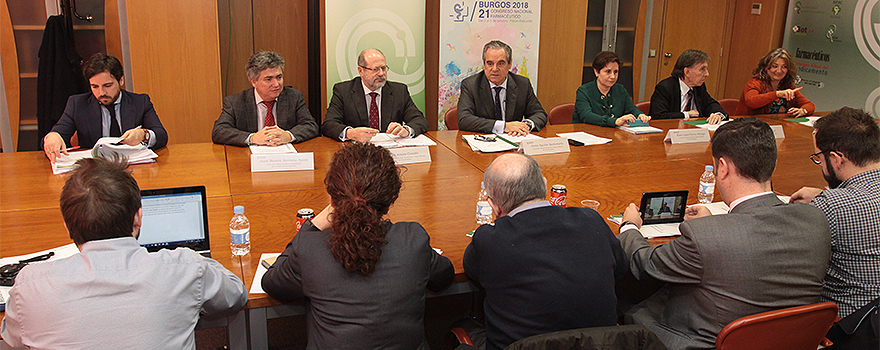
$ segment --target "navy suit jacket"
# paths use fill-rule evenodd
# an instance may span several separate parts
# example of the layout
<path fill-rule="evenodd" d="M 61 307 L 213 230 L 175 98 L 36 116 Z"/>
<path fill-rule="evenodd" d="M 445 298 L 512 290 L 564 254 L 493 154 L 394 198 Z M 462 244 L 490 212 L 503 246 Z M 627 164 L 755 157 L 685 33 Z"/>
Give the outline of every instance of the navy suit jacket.
<path fill-rule="evenodd" d="M 684 117 L 683 113 L 680 109 L 681 103 L 681 89 L 679 83 L 679 78 L 671 76 L 658 83 L 652 95 L 649 115 L 654 119 L 675 119 Z M 701 117 L 707 117 L 716 112 L 727 116 L 727 114 L 716 100 L 710 96 L 704 84 L 692 88 L 694 92 L 694 104 Z"/>
<path fill-rule="evenodd" d="M 491 133 L 496 120 L 494 116 L 494 97 L 484 71 L 480 72 L 465 79 L 461 82 L 461 91 L 458 106 L 458 124 L 460 130 L 487 133 Z M 534 124 L 536 130 L 543 128 L 547 124 L 548 117 L 546 113 L 535 94 L 528 78 L 509 72 L 507 84 L 505 121 L 521 121 L 529 118 Z"/>
<path fill-rule="evenodd" d="M 212 132 L 212 139 L 214 143 L 241 146 L 247 146 L 246 140 L 249 135 L 258 131 L 257 110 L 254 88 L 250 88 L 236 94 L 225 97 L 223 101 L 223 108 L 220 115 L 214 124 Z M 276 99 L 275 112 L 276 125 L 280 128 L 290 132 L 294 137 L 293 143 L 302 142 L 318 136 L 318 126 L 305 104 L 302 93 L 294 88 L 285 86 L 282 91 Z"/>
<path fill-rule="evenodd" d="M 322 134 L 335 140 L 339 140 L 339 136 L 347 126 L 356 127 L 369 127 L 369 116 L 362 82 L 360 76 L 351 80 L 334 84 L 332 96 L 325 119 L 321 126 Z M 414 136 L 422 134 L 428 130 L 429 125 L 423 114 L 415 105 L 405 84 L 387 81 L 385 85 L 381 90 L 381 101 L 380 132 L 386 132 L 390 122 L 404 123 L 413 129 Z"/>
<path fill-rule="evenodd" d="M 70 139 L 75 132 L 78 136 L 79 146 L 85 149 L 93 148 L 98 139 L 103 138 L 102 127 L 102 114 L 101 103 L 89 92 L 70 96 L 62 116 L 50 132 L 58 132 L 62 137 L 66 144 L 70 145 Z M 145 129 L 152 130 L 155 134 L 155 143 L 152 149 L 158 149 L 163 147 L 167 144 L 168 136 L 147 94 L 139 94 L 121 90 L 122 96 L 120 108 L 120 116 L 122 132 L 141 126 Z"/>

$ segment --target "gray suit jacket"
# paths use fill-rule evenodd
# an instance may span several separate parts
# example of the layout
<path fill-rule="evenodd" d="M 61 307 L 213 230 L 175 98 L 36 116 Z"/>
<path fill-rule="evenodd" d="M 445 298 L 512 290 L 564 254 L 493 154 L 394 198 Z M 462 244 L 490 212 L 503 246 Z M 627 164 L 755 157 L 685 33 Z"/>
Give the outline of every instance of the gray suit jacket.
<path fill-rule="evenodd" d="M 489 82 L 482 70 L 481 72 L 464 79 L 461 83 L 461 91 L 458 106 L 458 124 L 460 130 L 485 133 L 491 133 L 495 122 L 494 101 L 493 93 L 490 88 Z M 544 127 L 547 123 L 548 117 L 532 88 L 529 79 L 509 72 L 507 86 L 505 121 L 520 121 L 524 119 L 531 119 L 537 131 Z"/>
<path fill-rule="evenodd" d="M 212 139 L 214 143 L 241 146 L 247 146 L 246 139 L 248 135 L 258 131 L 257 110 L 253 87 L 239 93 L 225 97 L 223 101 L 223 108 L 219 117 L 215 122 L 212 133 Z M 276 100 L 275 111 L 276 125 L 280 128 L 291 132 L 294 137 L 294 143 L 299 143 L 318 136 L 318 126 L 305 104 L 302 93 L 291 87 L 285 87 Z"/>
<path fill-rule="evenodd" d="M 820 209 L 804 204 L 784 204 L 774 195 L 764 195 L 741 202 L 730 213 L 686 221 L 679 226 L 682 236 L 667 244 L 651 247 L 638 230 L 630 229 L 618 236 L 626 253 L 631 257 L 630 271 L 640 280 L 649 276 L 668 283 L 662 289 L 626 313 L 627 323 L 643 324 L 657 334 L 670 349 L 714 349 L 716 336 L 724 326 L 738 318 L 766 311 L 818 302 L 830 254 L 830 233 L 828 223 Z"/>
<path fill-rule="evenodd" d="M 325 119 L 321 126 L 322 134 L 335 140 L 339 140 L 339 136 L 347 126 L 356 127 L 366 127 L 370 125 L 363 85 L 359 76 L 351 80 L 334 84 L 332 96 Z M 404 123 L 413 129 L 415 135 L 422 134 L 428 130 L 429 125 L 423 114 L 415 105 L 405 84 L 387 81 L 382 89 L 381 104 L 380 131 L 385 132 L 390 122 Z"/>

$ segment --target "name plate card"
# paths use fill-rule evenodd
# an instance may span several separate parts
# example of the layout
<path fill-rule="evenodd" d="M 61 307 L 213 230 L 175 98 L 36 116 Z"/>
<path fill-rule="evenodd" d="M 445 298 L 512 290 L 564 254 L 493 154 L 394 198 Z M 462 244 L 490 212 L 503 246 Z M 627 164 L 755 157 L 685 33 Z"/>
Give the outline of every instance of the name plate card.
<path fill-rule="evenodd" d="M 520 146 L 524 154 L 529 155 L 539 155 L 546 154 L 570 152 L 570 147 L 566 138 L 556 137 L 555 138 L 535 139 L 525 139 L 521 141 Z"/>
<path fill-rule="evenodd" d="M 396 164 L 400 165 L 403 164 L 407 164 L 431 162 L 430 152 L 428 146 L 421 146 L 417 147 L 408 147 L 390 148 L 388 149 L 392 156 Z"/>
<path fill-rule="evenodd" d="M 267 154 L 251 154 L 251 172 L 257 172 L 282 171 L 309 170 L 314 170 L 314 154 L 311 152 L 303 153 Z"/>
<path fill-rule="evenodd" d="M 782 125 L 771 125 L 771 128 L 773 132 L 776 139 L 783 138 L 785 138 L 783 127 Z"/>
<path fill-rule="evenodd" d="M 701 128 L 694 129 L 670 129 L 664 138 L 664 142 L 670 142 L 673 144 L 692 143 L 705 142 L 710 142 L 710 136 L 708 130 Z"/>

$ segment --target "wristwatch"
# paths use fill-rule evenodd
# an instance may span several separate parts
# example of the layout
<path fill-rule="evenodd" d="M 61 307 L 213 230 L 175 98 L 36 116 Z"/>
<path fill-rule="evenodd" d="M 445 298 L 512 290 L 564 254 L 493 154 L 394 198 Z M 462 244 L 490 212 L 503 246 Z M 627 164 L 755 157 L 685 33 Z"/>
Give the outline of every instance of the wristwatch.
<path fill-rule="evenodd" d="M 145 129 L 144 130 L 144 138 L 142 143 L 144 146 L 148 146 L 149 144 L 150 138 L 150 134 L 149 130 Z"/>

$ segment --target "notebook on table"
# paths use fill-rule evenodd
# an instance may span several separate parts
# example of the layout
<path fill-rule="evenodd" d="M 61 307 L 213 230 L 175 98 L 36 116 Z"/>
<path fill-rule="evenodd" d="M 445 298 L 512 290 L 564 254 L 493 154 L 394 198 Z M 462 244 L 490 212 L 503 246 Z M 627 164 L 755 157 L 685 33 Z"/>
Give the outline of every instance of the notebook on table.
<path fill-rule="evenodd" d="M 141 190 L 143 217 L 138 243 L 150 252 L 154 252 L 163 249 L 174 249 L 180 247 L 189 248 L 206 257 L 210 257 L 210 246 L 208 228 L 206 193 L 205 186 L 195 186 Z"/>

